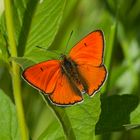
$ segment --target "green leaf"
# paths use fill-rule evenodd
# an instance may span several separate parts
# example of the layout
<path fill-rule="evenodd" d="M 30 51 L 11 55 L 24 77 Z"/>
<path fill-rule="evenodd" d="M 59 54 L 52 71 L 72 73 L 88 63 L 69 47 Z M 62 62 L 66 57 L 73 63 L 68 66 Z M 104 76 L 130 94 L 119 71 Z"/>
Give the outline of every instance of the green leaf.
<path fill-rule="evenodd" d="M 49 102 L 50 107 L 52 108 L 56 115 L 56 116 L 60 122 L 60 123 L 62 126 L 67 139 L 70 140 L 90 140 L 94 139 L 95 135 L 95 126 L 99 118 L 100 112 L 100 94 L 96 94 L 94 97 L 84 96 L 85 97 L 83 102 L 72 106 L 64 107 L 59 107 L 54 105 Z M 48 102 L 49 101 L 47 97 L 45 96 Z M 46 135 L 48 135 L 47 132 L 46 130 Z M 43 134 L 44 136 L 45 138 L 45 134 Z M 57 130 L 54 131 L 57 132 Z M 56 124 L 51 124 L 54 125 Z M 51 139 L 54 140 L 56 139 Z"/>
<path fill-rule="evenodd" d="M 1 15 L 1 14 L 4 10 L 4 1 L 0 1 L 0 17 Z"/>
<path fill-rule="evenodd" d="M 34 62 L 38 63 L 44 61 L 46 61 L 52 59 L 56 59 L 60 58 L 60 55 L 58 54 L 60 54 L 59 51 L 51 50 L 53 51 L 46 50 L 42 50 L 36 47 L 31 51 L 33 52 L 29 55 L 23 57 L 33 61 Z M 58 53 L 57 55 L 54 53 Z"/>
<path fill-rule="evenodd" d="M 15 61 L 18 65 L 19 63 L 19 65 L 23 70 L 30 66 L 35 64 L 35 62 L 31 60 L 27 59 L 29 58 L 17 57 L 13 57 L 15 58 L 11 58 L 11 61 Z"/>
<path fill-rule="evenodd" d="M 135 110 L 131 113 L 130 119 L 132 124 L 140 124 L 140 103 Z"/>
<path fill-rule="evenodd" d="M 76 140 L 90 140 L 94 139 L 95 133 L 95 126 L 99 118 L 100 112 L 100 93 L 96 94 L 92 98 L 87 96 L 86 97 L 82 103 L 75 106 L 70 107 L 66 109 L 67 115 L 68 115 L 72 125 L 72 130 L 73 128 L 76 138 Z M 69 127 L 68 125 L 67 127 Z"/>
<path fill-rule="evenodd" d="M 18 125 L 16 116 L 16 112 L 15 107 L 13 103 L 11 101 L 4 93 L 0 88 L 0 139 L 3 140 L 9 140 L 13 139 L 14 140 L 19 140 L 20 138 Z"/>
<path fill-rule="evenodd" d="M 29 36 L 27 42 L 26 50 L 26 54 L 28 54 L 32 52 L 34 46 L 38 45 L 41 46 L 45 46 L 47 48 L 49 47 L 54 39 L 55 36 L 58 30 L 60 22 L 60 20 L 62 16 L 64 6 L 65 2 L 65 0 L 45 0 L 37 6 L 37 9 L 34 16 L 32 20 L 31 29 L 29 33 Z"/>
<path fill-rule="evenodd" d="M 35 48 L 32 52 L 32 54 L 28 57 L 15 57 L 10 59 L 11 61 L 15 61 L 18 65 L 19 64 L 22 69 L 24 69 L 30 66 L 40 62 L 45 61 L 52 59 L 56 59 L 57 57 L 57 60 L 60 56 L 60 54 L 58 58 L 58 55 L 55 54 L 60 52 L 57 51 L 57 53 L 55 50 L 51 52 L 48 50 L 44 51 L 46 50 L 40 50 L 42 49 Z"/>
<path fill-rule="evenodd" d="M 3 35 L 4 31 L 1 30 L 3 30 L 2 23 L 4 19 L 3 20 L 1 15 L 0 17 L 0 66 L 2 62 L 8 62 L 8 52 L 7 43 L 5 37 L 4 33 Z"/>
<path fill-rule="evenodd" d="M 21 57 L 23 54 L 25 48 L 25 55 L 30 57 L 31 54 L 35 47 L 36 46 L 42 46 L 46 48 L 47 48 L 51 45 L 58 30 L 62 16 L 65 3 L 65 0 L 52 0 L 54 1 L 48 0 L 36 0 L 33 2 L 30 0 L 26 1 L 26 0 L 21 1 L 17 0 L 15 0 L 15 7 L 18 7 L 18 10 L 17 8 L 13 9 L 15 10 L 15 15 L 17 15 L 15 22 L 17 26 L 17 38 L 20 55 Z"/>
<path fill-rule="evenodd" d="M 96 126 L 96 134 L 100 134 L 108 132 L 124 130 L 125 128 L 125 126 L 123 125 L 131 124 L 130 115 L 133 110 L 137 107 L 139 101 L 137 96 L 131 95 L 123 95 L 121 96 L 117 95 L 113 95 L 113 96 L 101 98 L 101 113 L 100 118 Z"/>
<path fill-rule="evenodd" d="M 39 140 L 48 140 L 46 139 L 53 140 L 65 140 L 65 136 L 62 128 L 58 122 L 57 120 L 54 120 L 46 129 L 40 136 L 38 139 Z"/>
<path fill-rule="evenodd" d="M 131 112 L 130 116 L 130 120 L 131 124 L 124 125 L 125 129 L 128 130 L 136 128 L 140 128 L 140 104 Z"/>

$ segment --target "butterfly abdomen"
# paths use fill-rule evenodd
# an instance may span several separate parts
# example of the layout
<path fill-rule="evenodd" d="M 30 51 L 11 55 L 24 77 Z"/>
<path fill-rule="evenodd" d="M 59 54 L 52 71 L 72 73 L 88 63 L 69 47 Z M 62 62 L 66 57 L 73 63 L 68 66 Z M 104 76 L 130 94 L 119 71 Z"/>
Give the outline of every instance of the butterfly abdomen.
<path fill-rule="evenodd" d="M 76 63 L 72 60 L 69 58 L 67 58 L 65 57 L 62 62 L 62 72 L 66 74 L 68 77 L 68 78 L 72 80 L 72 81 L 75 85 L 76 86 L 78 87 L 80 91 L 85 91 L 83 92 L 89 91 L 87 89 L 87 85 L 82 76 L 79 74 Z"/>

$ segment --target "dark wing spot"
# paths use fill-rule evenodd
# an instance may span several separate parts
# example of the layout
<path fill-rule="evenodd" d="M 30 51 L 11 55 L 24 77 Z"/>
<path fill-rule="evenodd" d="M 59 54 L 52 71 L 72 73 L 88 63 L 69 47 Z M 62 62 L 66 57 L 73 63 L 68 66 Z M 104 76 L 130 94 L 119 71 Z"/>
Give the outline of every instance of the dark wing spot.
<path fill-rule="evenodd" d="M 43 68 L 41 66 L 40 70 L 43 72 Z"/>
<path fill-rule="evenodd" d="M 84 46 L 87 47 L 87 45 L 88 44 L 84 43 Z"/>

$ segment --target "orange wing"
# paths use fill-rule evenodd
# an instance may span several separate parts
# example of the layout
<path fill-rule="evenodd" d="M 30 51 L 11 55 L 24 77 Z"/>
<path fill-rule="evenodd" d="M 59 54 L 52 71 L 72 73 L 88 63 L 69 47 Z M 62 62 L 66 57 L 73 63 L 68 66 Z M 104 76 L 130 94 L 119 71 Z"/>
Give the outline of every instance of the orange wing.
<path fill-rule="evenodd" d="M 106 68 L 102 65 L 98 67 L 94 67 L 90 65 L 79 65 L 78 68 L 79 73 L 83 76 L 81 77 L 84 77 L 84 79 L 87 85 L 88 89 L 87 93 L 91 96 L 92 95 L 99 89 L 105 80 L 106 78 L 106 72 L 107 74 Z"/>
<path fill-rule="evenodd" d="M 82 101 L 82 97 L 80 92 L 69 80 L 64 73 L 62 73 L 61 69 L 61 65 L 60 61 L 56 60 L 49 60 L 51 61 L 42 62 L 33 66 L 29 67 L 30 68 L 25 69 L 22 75 L 26 81 L 38 89 L 39 89 L 49 95 L 51 101 L 56 104 L 63 105 L 74 104 L 74 103 Z"/>
<path fill-rule="evenodd" d="M 79 72 L 79 73 L 83 78 L 87 85 L 88 89 L 87 93 L 90 95 L 94 95 L 92 94 L 99 89 L 105 80 L 107 72 L 103 64 L 103 59 L 104 43 L 104 39 L 102 31 L 98 30 L 91 33 L 84 38 L 76 45 L 72 48 L 69 55 L 72 60 L 77 64 L 77 68 Z"/>
<path fill-rule="evenodd" d="M 80 65 L 81 64 L 89 64 L 94 66 L 98 66 L 102 64 L 103 58 L 104 45 L 104 41 L 103 32 L 100 30 L 96 30 L 98 31 L 95 31 L 91 33 L 84 38 L 76 45 L 72 48 L 69 55 L 71 59 L 75 62 Z"/>
<path fill-rule="evenodd" d="M 60 77 L 59 77 L 54 90 L 53 94 L 49 95 L 50 100 L 54 103 L 60 105 L 68 105 L 73 104 L 77 102 L 79 102 L 83 100 L 80 90 L 78 90 L 78 88 L 73 85 L 72 84 L 65 74 L 60 73 Z"/>
<path fill-rule="evenodd" d="M 61 65 L 60 61 L 56 60 L 52 60 L 44 62 L 35 65 L 28 68 L 23 72 L 23 76 L 25 80 L 35 87 L 48 94 L 49 94 L 49 97 L 52 102 L 61 105 L 67 105 L 82 101 L 83 99 L 80 91 L 76 85 L 72 83 L 68 77 L 61 71 Z M 91 33 L 82 40 L 71 50 L 69 55 L 72 60 L 77 64 L 77 69 L 80 74 L 84 79 L 88 87 L 88 94 L 91 95 L 96 91 L 97 91 L 104 81 L 107 73 L 105 68 L 102 63 L 103 61 L 103 54 L 104 44 L 103 33 L 100 31 L 96 31 Z"/>
<path fill-rule="evenodd" d="M 33 66 L 29 67 L 30 68 L 25 69 L 22 75 L 26 81 L 35 87 L 46 93 L 52 93 L 54 89 L 61 69 L 60 68 L 60 62 L 57 60 L 49 60 L 51 61 L 42 62 Z"/>

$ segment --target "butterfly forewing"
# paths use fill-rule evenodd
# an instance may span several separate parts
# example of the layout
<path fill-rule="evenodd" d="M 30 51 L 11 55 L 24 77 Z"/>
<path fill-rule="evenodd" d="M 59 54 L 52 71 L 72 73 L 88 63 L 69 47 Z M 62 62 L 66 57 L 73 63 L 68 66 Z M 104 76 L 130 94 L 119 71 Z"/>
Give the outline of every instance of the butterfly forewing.
<path fill-rule="evenodd" d="M 98 66 L 102 64 L 103 60 L 104 41 L 104 39 L 103 34 L 101 30 L 97 30 L 97 31 L 92 32 L 85 37 L 77 44 L 72 48 L 69 55 L 72 60 L 76 62 L 74 63 L 81 64 L 89 64 L 94 66 Z"/>
<path fill-rule="evenodd" d="M 22 75 L 26 81 L 32 85 L 33 86 L 48 94 L 53 92 L 58 78 L 60 77 L 60 70 L 61 72 L 60 66 L 60 62 L 57 60 L 49 60 L 51 61 L 42 62 L 38 64 L 32 66 L 24 70 L 23 74 Z"/>

